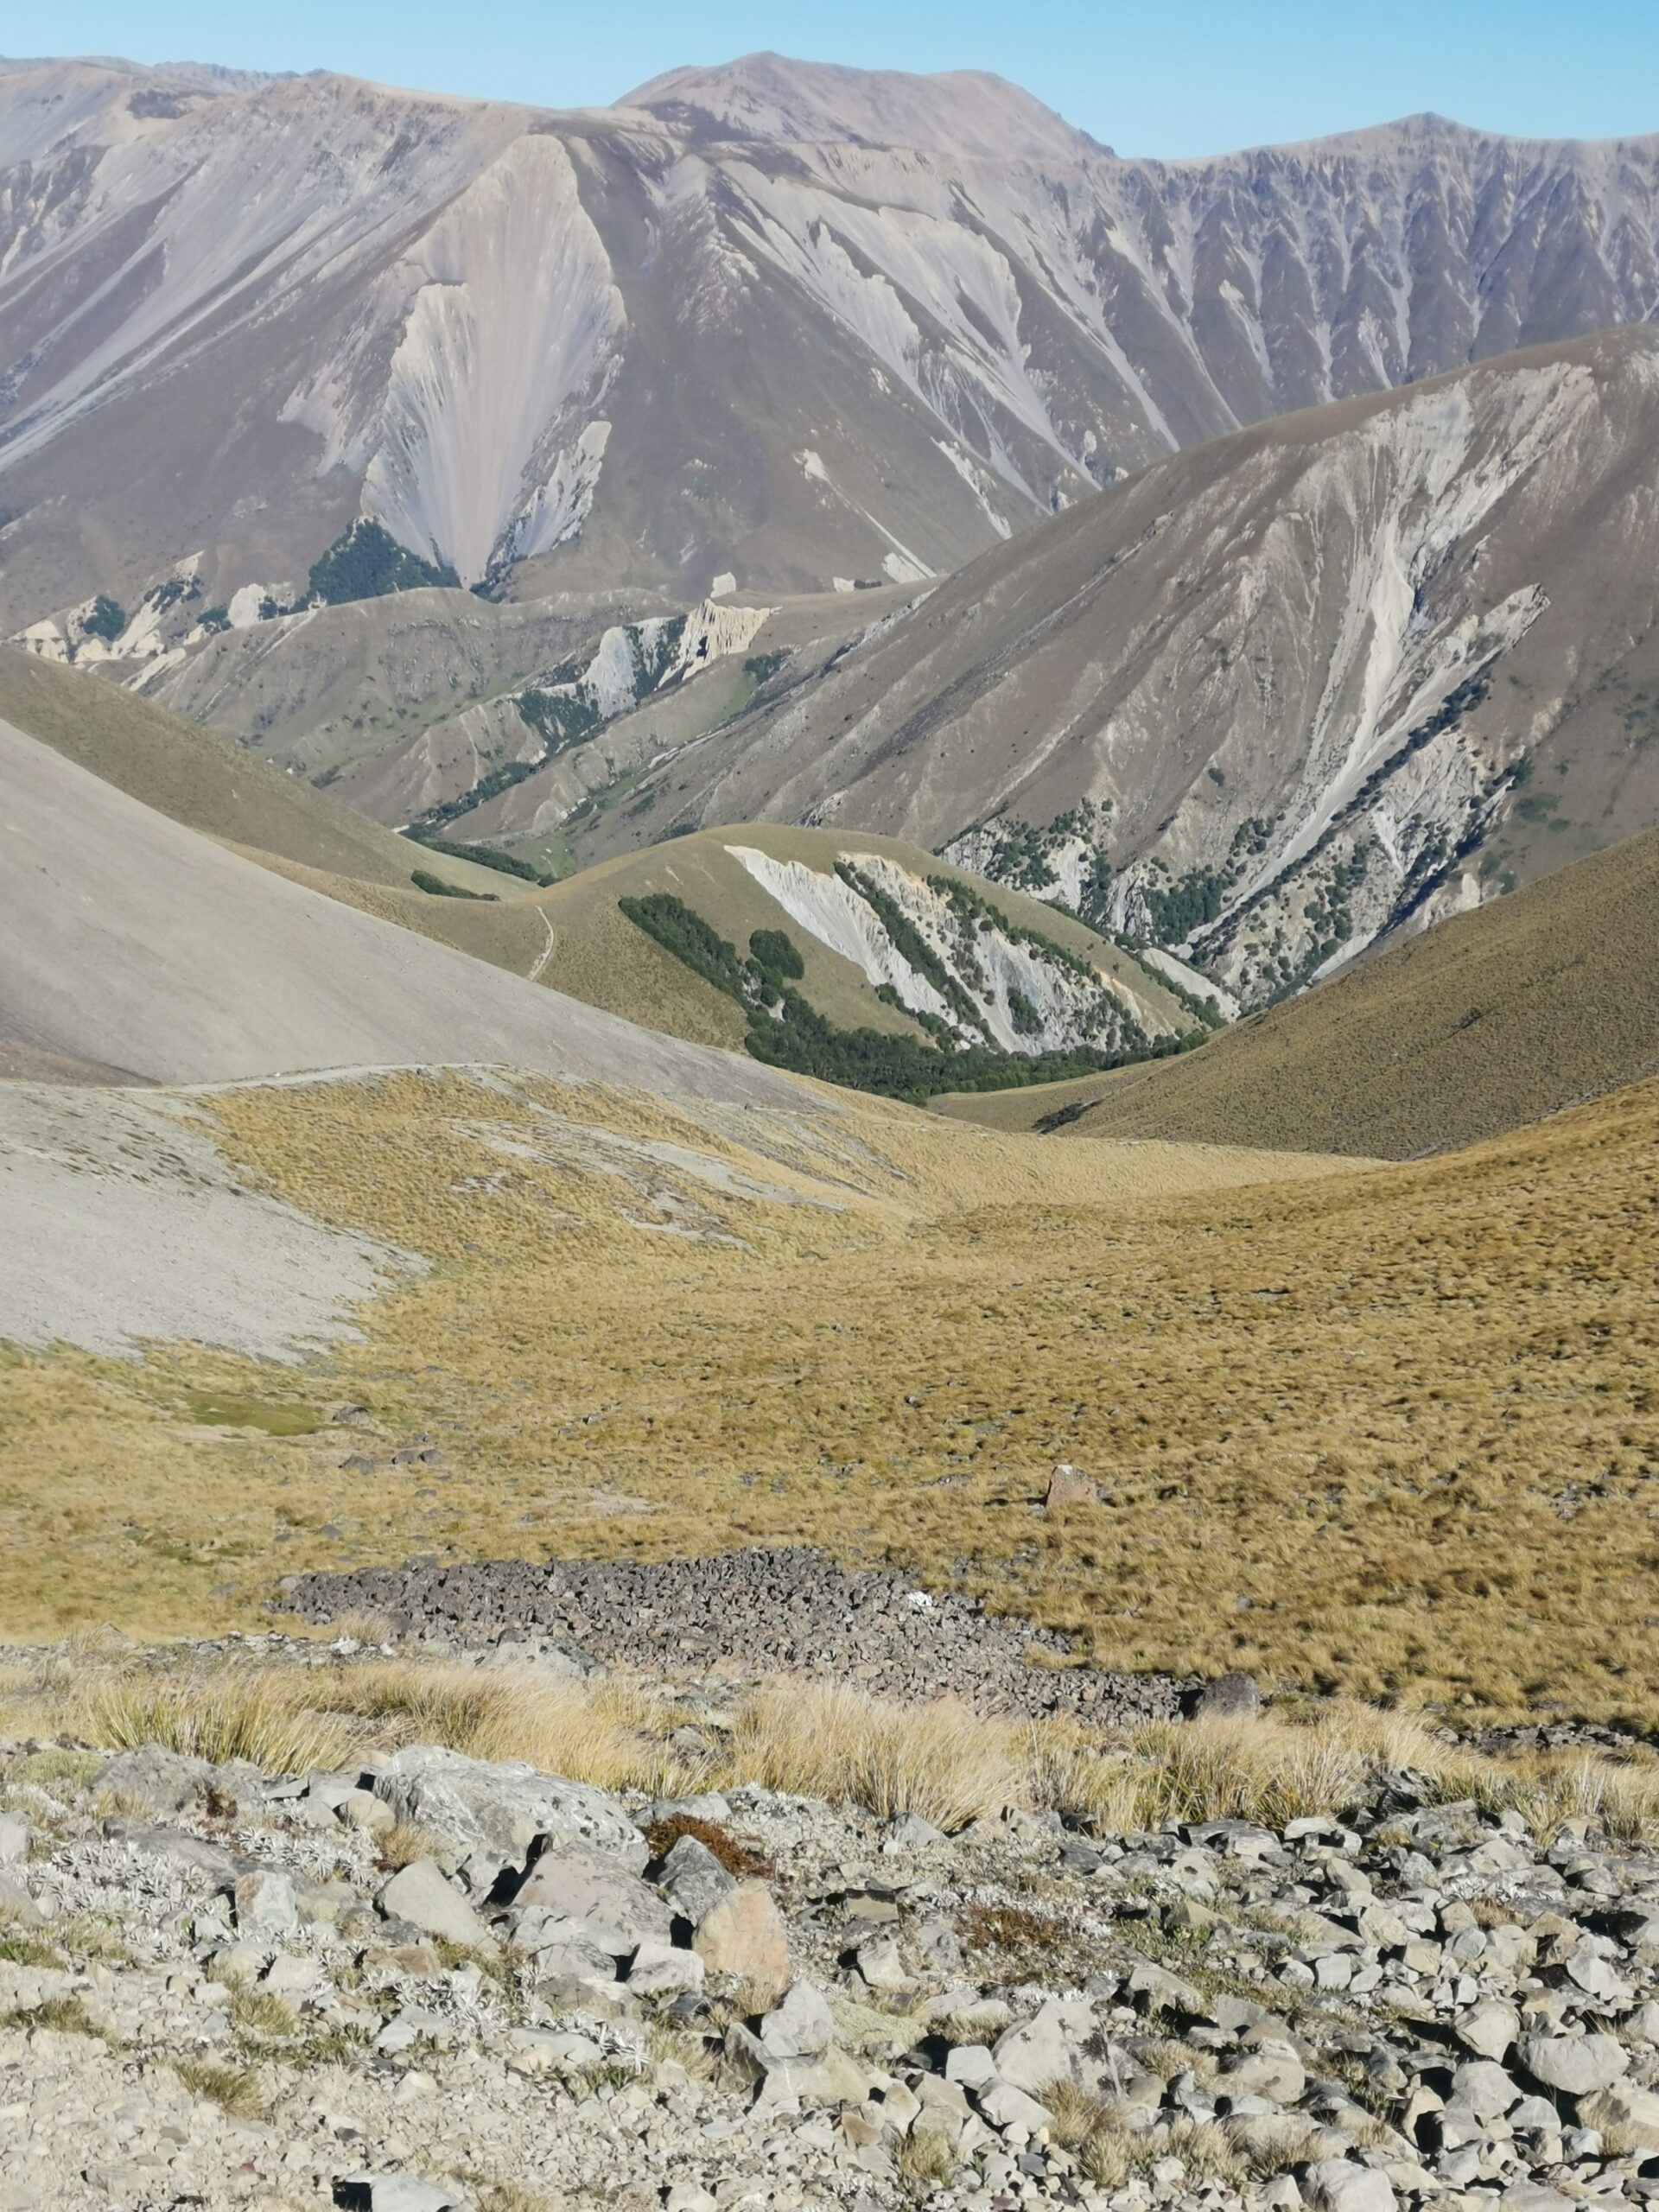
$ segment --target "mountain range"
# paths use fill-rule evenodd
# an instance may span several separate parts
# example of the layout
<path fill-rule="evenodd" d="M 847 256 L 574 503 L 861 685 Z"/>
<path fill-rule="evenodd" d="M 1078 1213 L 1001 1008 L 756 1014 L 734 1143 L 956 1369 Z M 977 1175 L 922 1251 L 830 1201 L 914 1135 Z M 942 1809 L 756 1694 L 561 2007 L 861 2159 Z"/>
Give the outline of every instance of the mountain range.
<path fill-rule="evenodd" d="M 1426 117 L 1319 143 L 1181 163 L 1122 160 L 995 78 L 875 74 L 762 56 L 655 79 L 613 108 L 569 112 L 405 93 L 325 74 L 280 78 L 89 60 L 0 66 L 0 621 L 11 630 L 106 596 L 124 610 L 188 562 L 189 604 L 238 626 L 291 601 L 326 550 L 371 521 L 435 575 L 500 588 L 661 591 L 683 608 L 725 576 L 772 594 L 926 579 L 1147 462 L 1276 413 L 1390 388 L 1503 352 L 1646 318 L 1659 298 L 1659 137 L 1599 144 L 1522 143 Z"/>

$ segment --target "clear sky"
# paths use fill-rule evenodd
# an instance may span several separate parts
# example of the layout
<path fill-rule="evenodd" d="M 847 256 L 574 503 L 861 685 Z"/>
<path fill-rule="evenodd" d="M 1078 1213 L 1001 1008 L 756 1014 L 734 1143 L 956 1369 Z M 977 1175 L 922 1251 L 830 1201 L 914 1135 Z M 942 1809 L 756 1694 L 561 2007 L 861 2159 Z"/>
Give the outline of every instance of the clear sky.
<path fill-rule="evenodd" d="M 702 7 L 660 0 L 87 0 L 55 10 L 0 0 L 0 51 L 14 56 L 51 50 L 116 54 L 146 61 L 186 58 L 274 70 L 324 67 L 409 86 L 562 105 L 605 103 L 671 66 L 715 63 L 758 48 L 864 67 L 990 69 L 1020 84 L 1122 153 L 1178 157 L 1313 136 L 1430 109 L 1493 130 L 1534 136 L 1605 137 L 1659 130 L 1659 0 L 741 0 Z"/>

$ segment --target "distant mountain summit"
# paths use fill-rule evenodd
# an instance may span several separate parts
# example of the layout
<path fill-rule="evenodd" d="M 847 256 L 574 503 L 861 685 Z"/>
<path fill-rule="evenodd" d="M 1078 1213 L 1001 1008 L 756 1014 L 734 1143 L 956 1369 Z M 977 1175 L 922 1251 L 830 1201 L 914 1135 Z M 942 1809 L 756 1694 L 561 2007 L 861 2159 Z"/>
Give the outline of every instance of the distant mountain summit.
<path fill-rule="evenodd" d="M 103 61 L 21 61 L 0 67 L 0 621 L 6 632 L 101 594 L 123 609 L 194 556 L 202 607 L 238 624 L 302 600 L 313 564 L 371 520 L 435 575 L 493 588 L 656 591 L 689 605 L 720 578 L 777 593 L 927 579 L 1149 461 L 1280 411 L 1381 390 L 1521 346 L 1649 318 L 1659 300 L 1659 139 L 1575 145 L 1512 141 L 1424 118 L 1309 144 L 1175 164 L 1118 159 L 1016 88 L 976 73 L 917 79 L 760 56 L 657 78 L 614 109 L 564 113 L 397 92 L 326 74 L 285 78 Z"/>

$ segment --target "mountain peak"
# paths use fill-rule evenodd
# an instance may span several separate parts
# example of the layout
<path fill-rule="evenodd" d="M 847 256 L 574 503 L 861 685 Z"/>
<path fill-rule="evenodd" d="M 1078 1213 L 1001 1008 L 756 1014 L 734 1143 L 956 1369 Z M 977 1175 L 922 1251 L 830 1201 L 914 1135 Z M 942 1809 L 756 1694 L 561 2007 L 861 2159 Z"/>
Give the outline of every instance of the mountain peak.
<path fill-rule="evenodd" d="M 962 71 L 928 75 L 865 70 L 758 52 L 719 67 L 678 68 L 650 80 L 620 103 L 672 119 L 677 126 L 702 137 L 895 147 L 999 161 L 1074 161 L 1100 148 L 1030 94 L 988 72 Z"/>

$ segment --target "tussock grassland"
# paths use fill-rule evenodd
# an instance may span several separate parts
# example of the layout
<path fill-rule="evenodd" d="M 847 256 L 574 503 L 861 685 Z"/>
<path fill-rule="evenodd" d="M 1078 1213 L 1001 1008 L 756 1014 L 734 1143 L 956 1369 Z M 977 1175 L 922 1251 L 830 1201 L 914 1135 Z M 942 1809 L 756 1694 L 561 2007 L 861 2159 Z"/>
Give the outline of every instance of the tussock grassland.
<path fill-rule="evenodd" d="M 229 1091 L 207 1099 L 231 1154 L 308 1210 L 428 1252 L 439 1265 L 364 1313 L 365 1338 L 298 1372 L 175 1347 L 142 1363 L 13 1355 L 0 1376 L 0 1615 L 15 1637 L 107 1620 L 146 1634 L 254 1624 L 283 1571 L 412 1556 L 655 1555 L 804 1539 L 966 1588 L 1070 1632 L 1079 1656 L 1139 1667 L 1255 1669 L 1270 1682 L 1490 1716 L 1538 1707 L 1659 1725 L 1654 1650 L 1659 1503 L 1655 1273 L 1659 1084 L 1645 1084 L 1455 1157 L 1387 1169 L 1156 1146 L 1067 1145 L 975 1132 L 868 1102 L 819 1125 L 762 1113 L 692 1119 L 596 1091 L 407 1076 L 373 1083 Z M 201 1391 L 366 1406 L 369 1425 L 288 1438 L 192 1424 L 186 1408 Z M 1036 1504 L 1050 1464 L 1064 1458 L 1099 1478 L 1104 1502 L 1046 1516 Z M 761 1192 L 728 1192 L 633 1145 L 683 1147 Z M 423 1436 L 441 1462 L 391 1465 L 392 1448 Z"/>
<path fill-rule="evenodd" d="M 751 1782 L 859 1807 L 882 1818 L 912 1811 L 952 1832 L 1009 1808 L 1051 1808 L 1103 1830 L 1149 1827 L 1168 1819 L 1244 1818 L 1278 1827 L 1302 1815 L 1338 1813 L 1355 1802 L 1375 1770 L 1410 1767 L 1441 1801 L 1472 1799 L 1491 1812 L 1517 1810 L 1541 1840 L 1552 1840 L 1567 1819 L 1584 1819 L 1629 1842 L 1659 1838 L 1659 1757 L 1639 1751 L 1621 1761 L 1566 1753 L 1501 1761 L 1447 1746 L 1414 1719 L 1338 1699 L 1240 1723 L 1147 1724 L 1117 1733 L 1094 1733 L 1077 1725 L 981 1718 L 951 1700 L 901 1707 L 839 1683 L 763 1682 L 740 1699 L 703 1754 L 689 1754 L 670 1740 L 690 1714 L 671 1690 L 620 1673 L 577 1684 L 535 1673 L 401 1659 L 297 1666 L 232 1660 L 208 1666 L 124 1662 L 92 1650 L 0 1672 L 0 1725 L 12 1733 L 66 1732 L 111 1751 L 151 1742 L 217 1761 L 244 1758 L 268 1772 L 340 1767 L 368 1751 L 416 1741 L 443 1744 L 477 1758 L 517 1759 L 601 1788 L 672 1795 Z M 396 1836 L 383 1840 L 383 1856 L 420 1856 L 425 1840 L 411 1831 L 406 1853 Z"/>
<path fill-rule="evenodd" d="M 1003 1129 L 1032 1128 L 1041 1116 L 1077 1105 L 1087 1109 L 1056 1133 L 1063 1137 L 1157 1137 L 1180 1141 L 1276 1145 L 1400 1159 L 1487 1137 L 1659 1071 L 1659 831 L 1649 830 L 1355 967 L 1300 996 L 1249 1019 L 1187 1056 L 1045 1087 L 943 1101 L 943 1110 Z"/>

